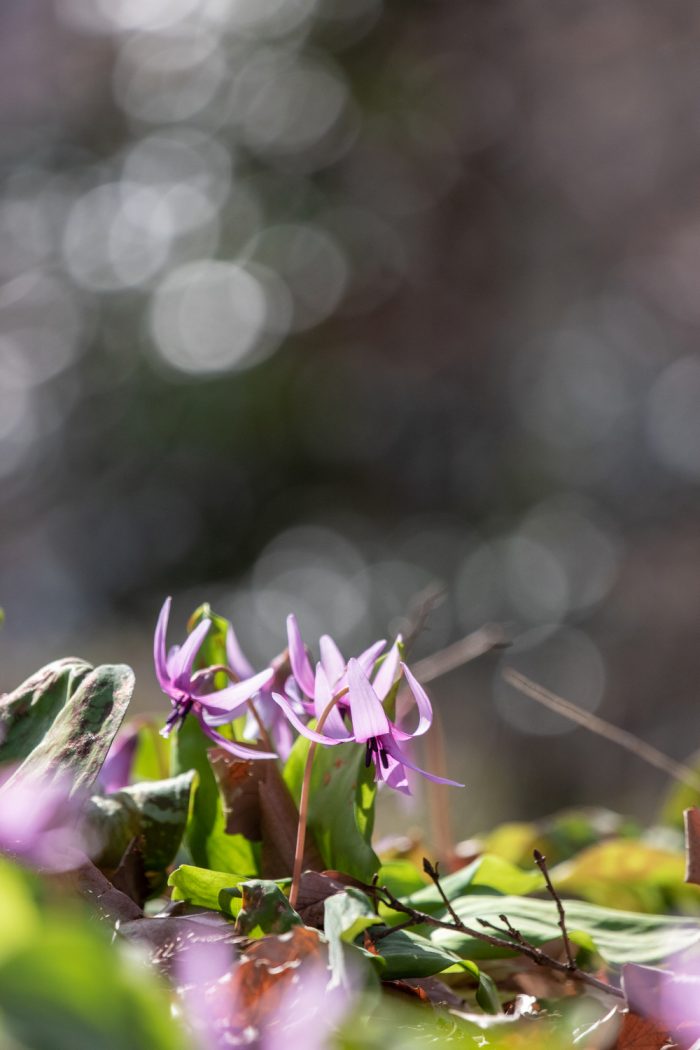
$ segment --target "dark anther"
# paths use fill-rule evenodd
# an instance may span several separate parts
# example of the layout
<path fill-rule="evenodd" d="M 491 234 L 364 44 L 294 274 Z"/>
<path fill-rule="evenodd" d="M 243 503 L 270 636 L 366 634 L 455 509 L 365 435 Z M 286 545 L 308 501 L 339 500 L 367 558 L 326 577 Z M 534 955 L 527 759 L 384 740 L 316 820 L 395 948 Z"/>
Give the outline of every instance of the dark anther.
<path fill-rule="evenodd" d="M 372 759 L 373 747 L 373 741 L 368 740 L 366 744 L 365 767 L 369 767 L 371 763 Z"/>

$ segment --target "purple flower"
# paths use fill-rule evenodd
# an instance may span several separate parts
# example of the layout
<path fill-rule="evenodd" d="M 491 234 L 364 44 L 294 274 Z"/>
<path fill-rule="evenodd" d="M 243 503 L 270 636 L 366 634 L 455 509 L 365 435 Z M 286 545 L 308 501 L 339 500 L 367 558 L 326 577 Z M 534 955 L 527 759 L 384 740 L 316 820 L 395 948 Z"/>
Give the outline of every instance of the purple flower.
<path fill-rule="evenodd" d="M 314 675 L 294 618 L 290 616 L 288 623 L 290 642 L 290 658 L 295 679 L 303 691 L 312 701 L 312 713 L 319 719 L 334 695 L 345 690 L 345 695 L 331 710 L 320 732 L 305 726 L 291 708 L 286 698 L 277 693 L 273 694 L 274 699 L 301 734 L 318 743 L 330 745 L 351 741 L 366 744 L 366 765 L 374 763 L 376 780 L 404 793 L 410 794 L 405 768 L 412 769 L 436 783 L 465 786 L 457 782 L 431 774 L 419 768 L 406 756 L 399 743 L 424 734 L 432 723 L 432 706 L 425 691 L 406 665 L 400 661 L 400 637 L 395 643 L 370 681 L 371 670 L 385 643 L 377 643 L 356 659 L 352 659 L 341 667 L 342 657 L 332 640 L 327 637 L 322 648 L 322 658 Z M 383 704 L 402 673 L 417 706 L 419 718 L 416 728 L 410 732 L 403 730 L 388 718 Z M 349 717 L 352 727 L 350 733 L 343 717 Z"/>
<path fill-rule="evenodd" d="M 334 640 L 325 634 L 319 639 L 320 658 L 315 675 L 294 613 L 287 617 L 289 655 L 293 676 L 286 689 L 288 695 L 298 690 L 298 698 L 308 713 L 319 717 L 330 697 L 347 687 L 347 663 Z M 366 674 L 370 674 L 386 645 L 385 640 L 378 640 L 356 658 Z M 337 705 L 340 714 L 345 714 L 348 705 L 342 698 Z M 324 697 L 318 699 L 319 679 L 319 668 L 322 673 L 319 684 Z"/>
<path fill-rule="evenodd" d="M 13 769 L 0 774 L 0 853 L 7 854 L 33 867 L 56 872 L 73 870 L 85 862 L 84 843 L 77 827 L 82 801 L 79 797 L 71 794 L 71 782 L 64 777 L 48 778 L 13 775 Z"/>
<path fill-rule="evenodd" d="M 288 756 L 294 740 L 290 724 L 282 711 L 273 700 L 272 693 L 275 689 L 283 689 L 288 670 L 287 659 L 279 663 L 273 661 L 272 665 L 273 677 L 259 691 L 253 698 L 257 712 L 270 735 L 278 754 L 284 761 Z M 229 626 L 226 641 L 227 660 L 230 668 L 241 681 L 254 678 L 255 672 L 242 650 L 232 626 Z M 249 711 L 243 735 L 245 739 L 254 740 L 259 736 L 259 728 L 256 720 Z"/>
<path fill-rule="evenodd" d="M 128 785 L 137 748 L 140 728 L 140 724 L 132 724 L 121 730 L 115 738 L 110 748 L 99 775 L 98 780 L 106 793 L 112 793 L 120 790 Z"/>
<path fill-rule="evenodd" d="M 272 680 L 274 672 L 271 668 L 235 684 L 213 692 L 206 692 L 212 680 L 212 669 L 193 670 L 196 658 L 211 625 L 211 620 L 202 620 L 182 644 L 166 651 L 166 637 L 171 601 L 167 598 L 159 616 L 154 639 L 154 657 L 156 676 L 162 690 L 170 699 L 173 709 L 161 733 L 167 737 L 174 727 L 181 725 L 188 713 L 194 714 L 204 733 L 219 745 L 238 757 L 249 759 L 266 759 L 278 757 L 273 753 L 258 751 L 231 741 L 212 727 L 230 722 L 241 713 L 247 702 Z"/>

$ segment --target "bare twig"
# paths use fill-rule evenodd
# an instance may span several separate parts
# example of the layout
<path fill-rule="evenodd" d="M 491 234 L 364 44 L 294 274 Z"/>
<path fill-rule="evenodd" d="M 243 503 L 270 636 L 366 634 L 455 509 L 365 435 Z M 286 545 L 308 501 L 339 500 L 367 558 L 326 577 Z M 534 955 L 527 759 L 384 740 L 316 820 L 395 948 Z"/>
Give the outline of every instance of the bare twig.
<path fill-rule="evenodd" d="M 552 692 L 512 668 L 508 668 L 502 673 L 505 681 L 532 699 L 585 728 L 617 744 L 650 764 L 697 791 L 700 791 L 700 776 L 689 767 L 676 761 L 640 739 L 630 732 L 620 728 L 589 712 L 583 710 L 576 705 Z"/>
<path fill-rule="evenodd" d="M 505 934 L 508 940 L 466 926 L 459 917 L 440 885 L 438 872 L 428 861 L 425 869 L 432 879 L 446 907 L 451 921 L 447 922 L 413 908 L 400 900 L 386 887 L 372 886 L 367 888 L 381 903 L 395 911 L 407 916 L 410 921 L 382 931 L 368 931 L 373 938 L 378 939 L 409 925 L 429 925 L 434 927 L 462 933 L 498 949 L 513 951 L 530 959 L 537 965 L 565 974 L 573 979 L 619 999 L 624 999 L 624 993 L 578 968 L 574 962 L 573 967 L 550 956 L 534 945 L 530 944 L 508 921 L 505 915 L 500 916 L 506 927 L 504 931 L 483 920 L 477 920 L 483 925 Z"/>
<path fill-rule="evenodd" d="M 495 648 L 502 648 L 509 644 L 503 628 L 495 624 L 487 624 L 449 646 L 418 662 L 413 669 L 415 675 L 421 683 L 426 684 L 458 668 Z"/>
<path fill-rule="evenodd" d="M 548 890 L 556 905 L 559 917 L 558 924 L 561 930 L 566 955 L 569 967 L 572 972 L 576 970 L 576 966 L 566 925 L 565 912 L 561 899 L 554 887 L 550 877 L 545 856 L 537 849 L 533 849 L 533 856 L 536 864 L 543 876 Z"/>

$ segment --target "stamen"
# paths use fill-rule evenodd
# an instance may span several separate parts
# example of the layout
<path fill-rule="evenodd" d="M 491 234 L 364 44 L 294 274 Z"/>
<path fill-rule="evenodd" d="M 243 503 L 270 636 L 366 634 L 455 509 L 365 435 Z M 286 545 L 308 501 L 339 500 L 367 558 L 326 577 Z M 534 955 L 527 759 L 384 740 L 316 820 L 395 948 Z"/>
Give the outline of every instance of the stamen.
<path fill-rule="evenodd" d="M 369 739 L 366 743 L 365 766 L 367 768 L 369 767 L 372 761 L 373 751 L 373 741 Z"/>

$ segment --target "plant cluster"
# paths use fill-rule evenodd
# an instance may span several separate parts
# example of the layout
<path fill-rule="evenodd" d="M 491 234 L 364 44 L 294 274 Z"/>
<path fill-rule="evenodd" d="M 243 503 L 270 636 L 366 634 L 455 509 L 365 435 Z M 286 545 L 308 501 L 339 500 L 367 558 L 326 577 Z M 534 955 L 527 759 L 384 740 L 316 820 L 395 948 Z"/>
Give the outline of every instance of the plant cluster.
<path fill-rule="evenodd" d="M 646 831 L 608 811 L 564 813 L 540 825 L 505 825 L 476 842 L 470 857 L 450 850 L 445 877 L 417 843 L 399 839 L 377 854 L 372 841 L 377 790 L 407 792 L 415 772 L 434 785 L 462 785 L 414 763 L 410 743 L 430 730 L 434 711 L 418 676 L 407 665 L 404 641 L 377 642 L 347 661 L 330 636 L 320 638 L 316 664 L 291 614 L 286 650 L 259 671 L 248 662 L 230 623 L 204 605 L 192 615 L 183 645 L 167 647 L 169 598 L 158 619 L 154 643 L 155 674 L 171 708 L 161 727 L 141 717 L 123 723 L 135 684 L 129 667 L 55 661 L 0 700 L 0 1045 L 11 1050 L 66 1050 L 97 1045 L 116 1050 L 204 1050 L 243 1046 L 263 1050 L 347 1050 L 451 1046 L 630 1049 L 700 1046 L 700 932 L 698 887 L 685 882 L 681 811 L 698 796 L 690 787 L 676 788 L 665 804 L 661 828 Z"/>

